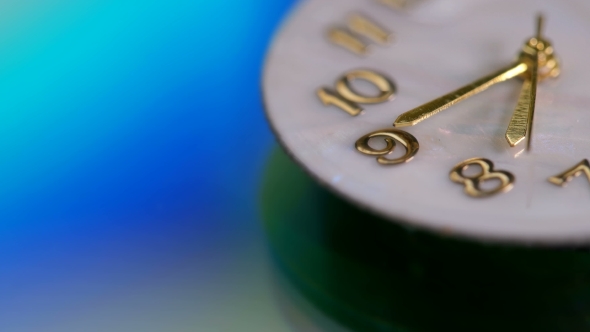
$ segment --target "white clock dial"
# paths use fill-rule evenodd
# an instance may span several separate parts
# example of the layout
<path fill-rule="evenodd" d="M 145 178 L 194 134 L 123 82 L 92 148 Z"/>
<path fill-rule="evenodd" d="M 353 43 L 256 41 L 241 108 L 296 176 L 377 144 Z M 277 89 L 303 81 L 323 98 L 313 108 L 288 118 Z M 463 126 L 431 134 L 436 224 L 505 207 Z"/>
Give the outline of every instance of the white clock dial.
<path fill-rule="evenodd" d="M 391 10 L 378 1 L 364 0 L 306 0 L 299 4 L 276 36 L 266 60 L 263 82 L 264 101 L 268 118 L 279 140 L 296 161 L 319 181 L 347 199 L 395 222 L 451 234 L 488 240 L 548 244 L 570 244 L 590 241 L 590 184 L 584 175 L 575 178 L 564 188 L 548 182 L 550 177 L 563 172 L 590 156 L 590 45 L 585 32 L 590 30 L 590 5 L 584 1 L 533 1 L 485 0 L 473 1 L 429 19 L 428 13 L 441 4 L 438 0 L 421 1 L 413 12 Z M 361 137 L 379 129 L 393 129 L 393 123 L 399 115 L 514 62 L 523 45 L 534 33 L 534 18 L 540 11 L 547 17 L 543 35 L 552 42 L 555 52 L 563 64 L 559 78 L 540 81 L 538 85 L 530 153 L 525 151 L 525 143 L 510 148 L 504 136 L 520 92 L 522 80 L 517 78 L 497 84 L 413 126 L 397 128 L 413 135 L 419 142 L 419 150 L 411 162 L 395 165 L 381 165 L 372 157 L 358 152 L 354 143 Z M 323 104 L 316 91 L 322 87 L 335 87 L 335 81 L 345 73 L 359 69 L 373 70 L 392 80 L 396 87 L 395 98 L 389 102 L 361 105 L 365 111 L 354 117 L 337 106 Z M 496 169 L 510 172 L 515 177 L 512 190 L 481 198 L 465 195 L 463 186 L 450 180 L 449 174 L 457 163 L 476 157 L 490 159 Z M 345 26 L 348 19 L 359 13 L 382 28 L 394 32 L 392 45 L 382 45 L 367 38 L 358 39 L 371 47 L 369 55 L 360 56 L 330 42 L 327 36 L 332 27 Z M 404 150 L 399 141 L 395 150 Z"/>

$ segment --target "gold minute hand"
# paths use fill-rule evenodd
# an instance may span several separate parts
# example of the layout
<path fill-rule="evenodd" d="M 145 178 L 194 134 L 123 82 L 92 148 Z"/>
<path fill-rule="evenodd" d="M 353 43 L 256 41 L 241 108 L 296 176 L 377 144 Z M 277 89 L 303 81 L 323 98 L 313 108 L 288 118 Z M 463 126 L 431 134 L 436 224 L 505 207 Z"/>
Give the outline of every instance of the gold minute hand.
<path fill-rule="evenodd" d="M 451 106 L 488 88 L 494 84 L 508 80 L 521 74 L 527 71 L 527 64 L 520 61 L 511 65 L 456 90 L 402 114 L 396 119 L 393 125 L 397 127 L 412 126 Z"/>

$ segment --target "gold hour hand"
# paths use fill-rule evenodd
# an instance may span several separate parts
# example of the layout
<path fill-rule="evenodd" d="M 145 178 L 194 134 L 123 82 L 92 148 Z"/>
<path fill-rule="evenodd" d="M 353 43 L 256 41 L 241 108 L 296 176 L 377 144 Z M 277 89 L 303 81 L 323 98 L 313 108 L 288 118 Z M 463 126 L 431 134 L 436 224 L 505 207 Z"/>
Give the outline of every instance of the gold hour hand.
<path fill-rule="evenodd" d="M 525 79 L 521 90 L 517 105 L 515 109 L 508 127 L 505 136 L 510 146 L 513 147 L 528 137 L 527 150 L 530 150 L 530 141 L 533 117 L 535 108 L 536 90 L 538 74 L 538 57 L 535 55 L 531 60 L 531 65 L 530 76 Z"/>
<path fill-rule="evenodd" d="M 474 82 L 409 111 L 402 114 L 396 119 L 393 125 L 397 127 L 412 126 L 459 102 L 480 92 L 488 88 L 494 84 L 507 80 L 524 73 L 527 69 L 527 65 L 522 62 L 517 62 L 509 66 L 482 78 Z"/>
<path fill-rule="evenodd" d="M 505 136 L 509 144 L 513 147 L 527 137 L 527 143 L 526 150 L 530 152 L 532 132 L 532 128 L 535 106 L 537 82 L 539 77 L 539 59 L 541 55 L 545 66 L 550 63 L 553 68 L 549 71 L 545 70 L 546 75 L 555 77 L 559 72 L 559 67 L 553 55 L 553 50 L 548 41 L 542 38 L 542 31 L 544 20 L 542 15 L 538 15 L 537 22 L 536 36 L 530 39 L 524 47 L 519 58 L 530 66 L 525 78 L 518 102 L 510 122 Z"/>

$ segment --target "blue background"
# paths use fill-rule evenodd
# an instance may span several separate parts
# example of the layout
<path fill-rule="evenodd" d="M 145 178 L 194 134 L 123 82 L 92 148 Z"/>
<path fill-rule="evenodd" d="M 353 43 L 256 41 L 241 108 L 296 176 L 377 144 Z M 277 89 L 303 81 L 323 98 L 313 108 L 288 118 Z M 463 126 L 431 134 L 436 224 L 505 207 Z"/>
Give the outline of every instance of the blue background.
<path fill-rule="evenodd" d="M 268 260 L 258 212 L 259 189 L 265 162 L 275 143 L 262 113 L 259 85 L 263 59 L 272 34 L 295 0 L 157 1 L 115 0 L 3 0 L 0 4 L 0 326 L 0 331 L 282 331 L 287 328 L 275 304 L 275 295 L 269 284 Z"/>

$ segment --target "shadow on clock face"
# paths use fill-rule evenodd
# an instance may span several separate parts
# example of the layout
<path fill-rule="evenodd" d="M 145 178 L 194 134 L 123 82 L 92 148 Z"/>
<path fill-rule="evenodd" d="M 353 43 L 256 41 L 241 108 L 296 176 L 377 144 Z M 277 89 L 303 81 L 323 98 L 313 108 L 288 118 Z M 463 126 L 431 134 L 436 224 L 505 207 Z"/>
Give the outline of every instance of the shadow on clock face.
<path fill-rule="evenodd" d="M 268 160 L 262 195 L 262 209 L 264 224 L 277 269 L 290 285 L 320 311 L 355 331 L 575 331 L 588 331 L 590 327 L 590 253 L 582 249 L 555 249 L 511 246 L 473 242 L 406 228 L 372 215 L 346 202 L 317 184 L 277 147 Z"/>

